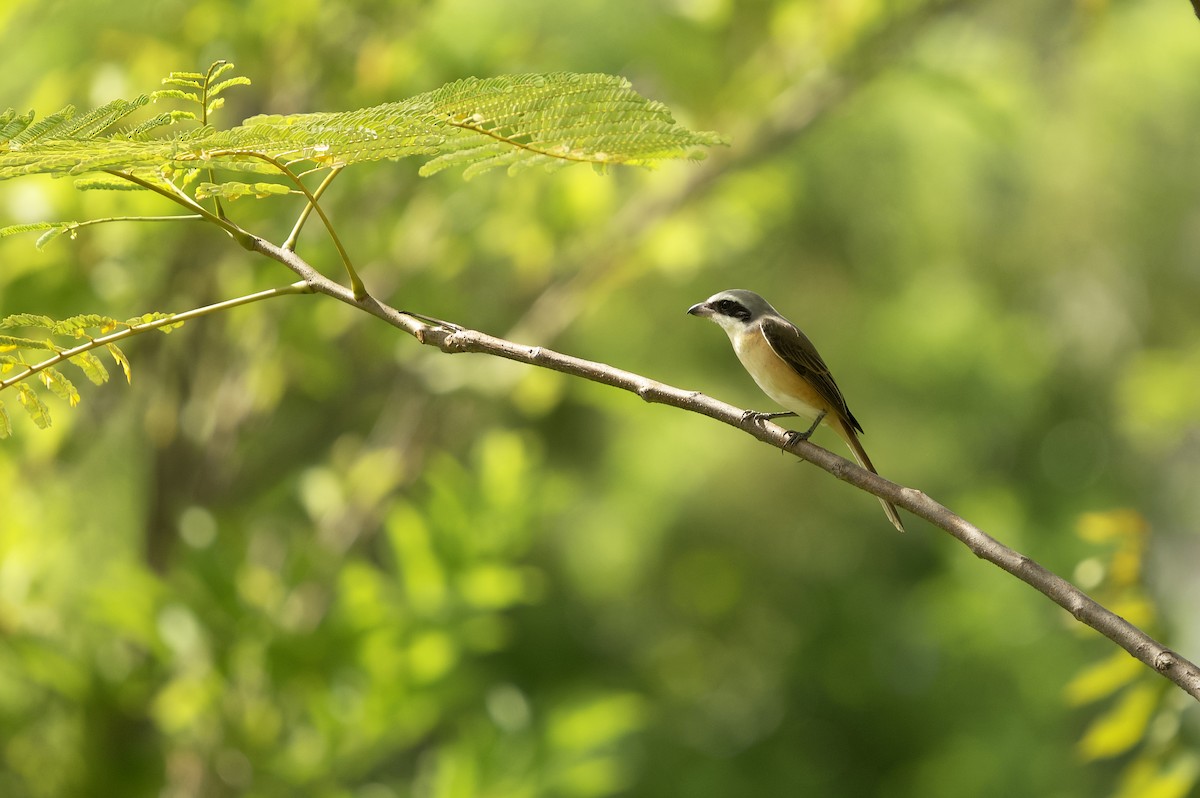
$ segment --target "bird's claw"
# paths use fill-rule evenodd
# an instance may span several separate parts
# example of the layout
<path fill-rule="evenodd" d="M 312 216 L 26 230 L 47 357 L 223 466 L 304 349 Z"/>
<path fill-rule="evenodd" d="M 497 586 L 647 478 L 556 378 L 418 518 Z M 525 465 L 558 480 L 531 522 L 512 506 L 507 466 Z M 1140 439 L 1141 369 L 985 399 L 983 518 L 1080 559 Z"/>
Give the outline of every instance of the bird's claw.
<path fill-rule="evenodd" d="M 777 418 L 792 416 L 797 415 L 792 411 L 768 413 L 751 410 L 745 410 L 742 415 L 742 423 L 752 421 L 757 424 L 766 421 L 773 420 Z"/>
<path fill-rule="evenodd" d="M 799 441 L 807 441 L 825 417 L 826 414 L 823 410 L 815 419 L 811 426 L 806 431 L 800 431 L 790 430 L 786 433 L 784 449 L 789 448 Z"/>

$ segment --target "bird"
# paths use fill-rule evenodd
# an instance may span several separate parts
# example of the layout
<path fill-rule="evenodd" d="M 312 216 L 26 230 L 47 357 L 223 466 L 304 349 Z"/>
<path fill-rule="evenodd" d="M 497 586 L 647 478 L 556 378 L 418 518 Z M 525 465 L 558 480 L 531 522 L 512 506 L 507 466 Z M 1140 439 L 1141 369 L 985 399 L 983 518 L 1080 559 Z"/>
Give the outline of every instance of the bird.
<path fill-rule="evenodd" d="M 761 296 L 749 290 L 733 289 L 720 292 L 688 308 L 688 314 L 708 319 L 721 327 L 727 334 L 742 365 L 767 396 L 787 410 L 781 413 L 750 413 L 763 420 L 791 416 L 812 420 L 812 425 L 804 432 L 792 431 L 789 441 L 806 440 L 823 421 L 847 443 L 861 467 L 878 474 L 856 434 L 863 433 L 862 427 L 852 413 L 824 361 L 808 337 Z M 904 526 L 894 505 L 885 499 L 879 498 L 887 517 L 897 530 L 903 532 Z"/>

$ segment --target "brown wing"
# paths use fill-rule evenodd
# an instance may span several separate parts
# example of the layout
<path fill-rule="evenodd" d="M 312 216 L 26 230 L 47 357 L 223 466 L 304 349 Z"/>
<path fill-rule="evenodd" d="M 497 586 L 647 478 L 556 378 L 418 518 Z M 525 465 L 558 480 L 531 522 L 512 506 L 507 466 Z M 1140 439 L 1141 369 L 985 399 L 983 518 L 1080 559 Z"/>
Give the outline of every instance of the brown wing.
<path fill-rule="evenodd" d="M 849 426 L 862 433 L 861 427 L 850 411 L 842 394 L 825 363 L 810 340 L 796 327 L 782 318 L 767 316 L 760 321 L 764 336 L 772 349 L 802 377 L 808 381 L 838 412 Z"/>

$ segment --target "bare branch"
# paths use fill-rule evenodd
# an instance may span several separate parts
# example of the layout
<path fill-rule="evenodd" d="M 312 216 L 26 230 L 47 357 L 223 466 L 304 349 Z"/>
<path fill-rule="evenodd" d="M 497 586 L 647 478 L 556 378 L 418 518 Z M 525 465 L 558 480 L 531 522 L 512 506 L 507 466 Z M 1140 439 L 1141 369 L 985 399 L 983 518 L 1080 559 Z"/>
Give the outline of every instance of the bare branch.
<path fill-rule="evenodd" d="M 1166 647 L 1129 622 L 1102 606 L 1080 589 L 1024 555 L 1006 546 L 919 490 L 898 485 L 806 440 L 790 444 L 786 428 L 747 416 L 746 411 L 698 392 L 674 387 L 631 372 L 535 346 L 529 346 L 393 308 L 368 296 L 357 300 L 353 291 L 324 277 L 293 252 L 256 237 L 248 248 L 283 264 L 305 280 L 314 292 L 325 294 L 367 312 L 414 336 L 420 342 L 451 354 L 468 352 L 495 356 L 567 374 L 634 393 L 646 401 L 698 413 L 737 428 L 763 442 L 792 453 L 860 489 L 887 500 L 953 535 L 977 556 L 1020 579 L 1068 611 L 1075 619 L 1099 632 L 1196 699 L 1200 701 L 1200 667 Z"/>

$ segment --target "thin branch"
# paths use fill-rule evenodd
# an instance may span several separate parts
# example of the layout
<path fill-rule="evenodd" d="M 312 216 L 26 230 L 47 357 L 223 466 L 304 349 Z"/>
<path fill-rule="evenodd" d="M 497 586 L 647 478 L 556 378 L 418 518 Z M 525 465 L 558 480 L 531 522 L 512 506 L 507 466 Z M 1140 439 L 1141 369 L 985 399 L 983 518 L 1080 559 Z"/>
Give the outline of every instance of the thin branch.
<path fill-rule="evenodd" d="M 285 286 L 253 293 L 139 324 L 135 324 L 113 333 L 90 339 L 85 343 L 71 348 L 58 351 L 50 358 L 29 366 L 22 371 L 0 382 L 0 391 L 38 373 L 86 352 L 147 332 L 239 306 L 279 296 L 313 292 L 310 286 L 305 280 Z"/>
<path fill-rule="evenodd" d="M 173 183 L 167 182 L 161 185 L 137 176 L 132 173 L 118 170 L 104 170 L 108 174 L 126 180 L 154 192 L 191 211 L 224 230 L 244 248 L 249 248 L 253 236 L 224 216 L 211 212 L 181 191 Z"/>
<path fill-rule="evenodd" d="M 1104 635 L 1145 665 L 1164 676 L 1194 698 L 1200 701 L 1200 668 L 1095 601 L 1082 590 L 1026 556 L 1006 546 L 922 492 L 896 484 L 808 441 L 789 442 L 788 431 L 774 423 L 747 418 L 745 410 L 712 398 L 700 392 L 681 389 L 611 366 L 516 342 L 395 309 L 369 296 L 358 298 L 349 289 L 321 275 L 294 252 L 256 238 L 249 248 L 285 265 L 306 281 L 310 289 L 365 311 L 414 336 L 420 342 L 451 354 L 469 352 L 495 356 L 563 373 L 634 393 L 644 400 L 697 413 L 739 429 L 764 443 L 794 454 L 859 489 L 885 499 L 951 534 L 980 558 L 1008 572 L 1067 610 L 1074 618 Z"/>
<path fill-rule="evenodd" d="M 237 155 L 259 159 L 275 167 L 281 174 L 289 179 L 304 195 L 308 202 L 308 207 L 316 211 L 341 258 L 350 280 L 354 296 L 360 299 L 367 297 L 367 290 L 353 266 L 349 256 L 331 222 L 318 202 L 318 198 L 288 166 L 276 158 L 265 153 L 249 150 L 229 149 L 231 150 L 217 150 L 207 153 L 207 157 L 216 157 Z M 331 174 L 321 185 L 318 190 L 323 191 L 333 177 Z"/>
<path fill-rule="evenodd" d="M 197 214 L 182 215 L 138 216 L 118 216 L 92 219 L 69 223 L 72 230 L 92 225 L 116 222 L 152 222 L 205 221 L 203 217 Z"/>
<path fill-rule="evenodd" d="M 331 183 L 341 172 L 345 167 L 339 166 L 333 168 L 316 189 L 312 193 L 312 201 L 308 202 L 300 214 L 291 232 L 283 245 L 284 249 L 294 250 L 302 228 L 316 206 L 315 202 L 320 198 Z"/>

